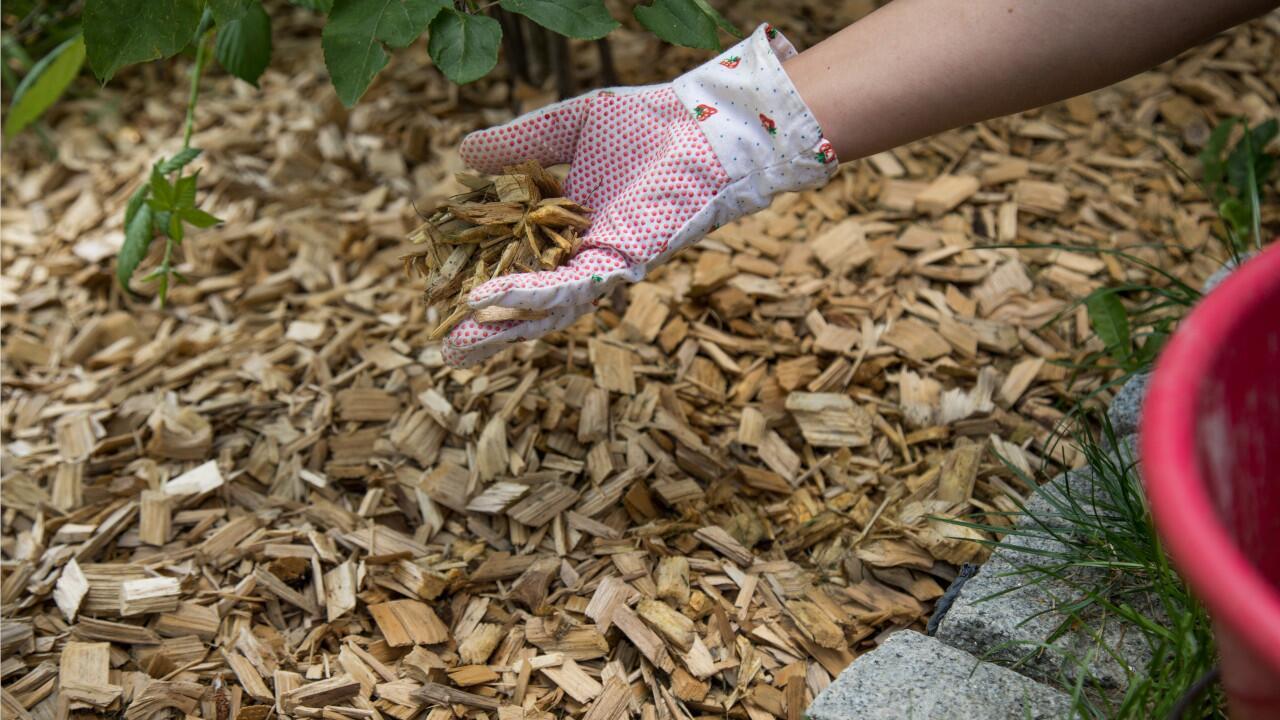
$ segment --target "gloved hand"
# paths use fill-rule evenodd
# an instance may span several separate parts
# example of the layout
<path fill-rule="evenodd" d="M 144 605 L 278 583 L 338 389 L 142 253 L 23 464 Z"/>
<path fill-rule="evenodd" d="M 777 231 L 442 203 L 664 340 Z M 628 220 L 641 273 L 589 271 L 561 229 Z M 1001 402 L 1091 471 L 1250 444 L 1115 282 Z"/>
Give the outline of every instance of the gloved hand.
<path fill-rule="evenodd" d="M 815 120 L 780 64 L 796 52 L 789 42 L 768 25 L 760 25 L 753 34 L 717 58 L 667 84 L 601 90 L 546 107 L 498 127 L 469 134 L 461 145 L 462 160 L 481 173 L 499 173 L 505 167 L 532 158 L 545 166 L 571 163 L 564 187 L 567 197 L 594 210 L 592 225 L 570 262 L 558 269 L 499 277 L 473 288 L 467 300 L 476 309 L 492 305 L 549 311 L 543 319 L 487 323 L 465 320 L 453 329 L 442 346 L 445 360 L 456 367 L 476 363 L 510 344 L 567 327 L 620 281 L 637 282 L 653 267 L 724 223 L 766 207 L 776 193 L 819 187 L 834 173 L 838 161 Z"/>

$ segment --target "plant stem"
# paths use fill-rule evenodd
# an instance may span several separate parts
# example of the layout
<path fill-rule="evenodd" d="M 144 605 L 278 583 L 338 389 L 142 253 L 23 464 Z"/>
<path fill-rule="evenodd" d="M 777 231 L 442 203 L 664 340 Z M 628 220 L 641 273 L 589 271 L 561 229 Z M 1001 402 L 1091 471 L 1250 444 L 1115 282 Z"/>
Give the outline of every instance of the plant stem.
<path fill-rule="evenodd" d="M 192 71 L 189 95 L 184 123 L 182 150 L 189 150 L 194 128 L 194 118 L 199 96 L 200 82 L 207 58 L 210 32 L 213 25 L 212 13 L 206 7 L 195 34 L 196 52 L 195 63 Z M 174 247 L 178 242 L 165 231 L 165 249 L 159 277 L 160 290 L 158 295 L 160 307 L 164 307 L 169 282 L 169 276 L 172 272 L 171 260 Z M 184 168 L 179 168 L 174 175 L 174 185 L 184 176 Z"/>
<path fill-rule="evenodd" d="M 168 280 L 171 273 L 171 260 L 173 248 L 176 244 L 174 240 L 166 234 L 165 237 L 165 247 L 164 254 L 161 265 L 158 269 L 159 292 L 157 296 L 160 309 L 164 308 L 167 298 Z"/>
<path fill-rule="evenodd" d="M 189 149 L 194 127 L 194 116 L 199 94 L 199 84 L 207 57 L 207 37 L 211 24 L 211 13 L 206 9 L 196 33 L 197 45 L 195 64 L 192 72 L 189 96 L 185 119 L 182 149 Z"/>

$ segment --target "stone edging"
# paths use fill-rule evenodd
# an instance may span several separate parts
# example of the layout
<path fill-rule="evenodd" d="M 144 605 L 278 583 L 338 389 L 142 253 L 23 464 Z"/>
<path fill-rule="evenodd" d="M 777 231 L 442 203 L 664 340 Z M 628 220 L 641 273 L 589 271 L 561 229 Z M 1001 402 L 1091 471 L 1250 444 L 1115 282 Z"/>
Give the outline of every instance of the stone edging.
<path fill-rule="evenodd" d="M 1123 693 L 1126 686 L 1124 663 L 1135 669 L 1146 666 L 1151 653 L 1139 631 L 1113 619 L 1093 618 L 1093 627 L 1067 635 L 1048 645 L 1042 642 L 1063 617 L 1052 608 L 1076 595 L 1066 582 L 1049 581 L 1029 585 L 1017 575 L 1017 569 L 1038 557 L 1016 548 L 1052 549 L 1055 541 L 1019 536 L 1001 543 L 971 579 L 959 578 L 948 591 L 951 603 L 940 603 L 929 626 L 938 630 L 933 638 L 907 629 L 892 634 L 877 648 L 859 657 L 817 696 L 804 715 L 811 720 L 936 720 L 970 718 L 1019 720 L 1075 717 L 1065 689 L 1082 666 L 1108 692 Z M 1150 374 L 1146 372 L 1132 376 L 1115 396 L 1107 412 L 1123 462 L 1136 458 L 1136 432 Z M 1043 518 L 1052 515 L 1045 493 L 1070 492 L 1078 501 L 1092 496 L 1093 476 L 1086 468 L 1065 473 L 1037 488 L 1026 508 L 1029 515 Z M 1204 283 L 1205 294 L 1217 286 L 1236 266 L 1229 262 Z M 1096 652 L 1097 636 L 1120 657 Z M 1028 659 L 1028 652 L 1038 646 L 1042 648 Z"/>
<path fill-rule="evenodd" d="M 1068 689 L 1082 667 L 1106 692 L 1123 693 L 1127 683 L 1122 661 L 1134 669 L 1145 667 L 1151 652 L 1138 630 L 1113 619 L 1091 618 L 1093 627 L 1067 634 L 1051 643 L 1044 643 L 1064 617 L 1052 609 L 1078 595 L 1067 581 L 1048 580 L 1029 584 L 1018 570 L 1040 557 L 1021 549 L 1052 550 L 1062 546 L 1049 538 L 1009 536 L 967 582 L 959 577 L 947 593 L 955 599 L 949 608 L 941 601 L 929 626 L 937 630 L 934 638 L 907 629 L 893 634 L 881 646 L 857 659 L 816 698 L 805 714 L 812 720 L 852 720 L 856 718 L 906 718 L 923 720 L 961 718 L 1003 719 L 1071 717 Z M 1119 391 L 1108 413 L 1113 429 L 1127 431 L 1125 440 L 1118 443 L 1123 460 L 1132 461 L 1136 424 L 1148 377 L 1137 374 Z M 1044 495 L 1069 493 L 1082 504 L 1093 494 L 1093 477 L 1087 468 L 1062 474 L 1035 490 L 1026 508 L 1029 516 L 1052 518 L 1052 507 Z M 1096 651 L 1098 635 L 1122 660 Z M 1081 572 L 1073 581 L 1088 583 L 1087 572 Z"/>

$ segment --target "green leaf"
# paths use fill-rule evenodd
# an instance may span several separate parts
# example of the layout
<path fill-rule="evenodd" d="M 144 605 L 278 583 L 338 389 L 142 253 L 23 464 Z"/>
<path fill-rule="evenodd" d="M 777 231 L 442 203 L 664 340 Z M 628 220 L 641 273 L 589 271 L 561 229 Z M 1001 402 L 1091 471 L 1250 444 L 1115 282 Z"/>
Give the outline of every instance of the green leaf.
<path fill-rule="evenodd" d="M 189 147 L 179 151 L 176 155 L 171 158 L 166 159 L 157 165 L 158 172 L 162 175 L 168 175 L 182 169 L 201 154 L 202 150 L 197 148 Z"/>
<path fill-rule="evenodd" d="M 168 210 L 173 209 L 176 193 L 174 188 L 160 171 L 158 166 L 153 169 L 150 182 L 152 198 L 147 203 L 157 210 Z"/>
<path fill-rule="evenodd" d="M 1127 358 L 1130 353 L 1130 329 L 1127 311 L 1118 296 L 1114 292 L 1105 291 L 1099 293 L 1095 293 L 1086 299 L 1085 303 L 1092 327 L 1100 339 L 1104 342 L 1112 356 L 1119 360 Z"/>
<path fill-rule="evenodd" d="M 129 281 L 137 267 L 146 256 L 154 236 L 152 229 L 152 211 L 150 207 L 140 202 L 138 206 L 126 224 L 125 240 L 117 258 L 117 277 L 122 287 L 129 291 Z M 133 205 L 132 198 L 129 205 Z"/>
<path fill-rule="evenodd" d="M 255 3 L 242 17 L 220 25 L 217 34 L 215 55 L 220 65 L 233 75 L 257 87 L 258 80 L 269 63 L 272 52 L 272 43 L 270 18 L 260 5 Z"/>
<path fill-rule="evenodd" d="M 175 197 L 173 207 L 174 211 L 179 211 L 194 208 L 198 179 L 198 173 L 191 175 L 182 177 L 178 179 L 175 188 Z"/>
<path fill-rule="evenodd" d="M 329 13 L 333 5 L 333 0 L 290 0 L 291 4 L 311 10 L 325 13 Z"/>
<path fill-rule="evenodd" d="M 651 6 L 636 6 L 632 12 L 639 23 L 663 40 L 671 43 L 688 47 L 712 50 L 719 50 L 720 46 L 717 35 L 715 21 L 703 12 L 694 0 L 656 0 Z"/>
<path fill-rule="evenodd" d="M 1214 129 L 1199 156 L 1203 170 L 1203 181 L 1215 196 L 1216 200 L 1221 201 L 1222 197 L 1216 197 L 1219 186 L 1225 174 L 1225 164 L 1222 157 L 1233 128 L 1237 122 L 1237 118 L 1229 118 L 1221 123 Z"/>
<path fill-rule="evenodd" d="M 1219 204 L 1218 211 L 1220 217 L 1230 225 L 1232 229 L 1238 233 L 1247 234 L 1251 231 L 1252 219 L 1251 207 L 1235 197 L 1230 197 Z"/>
<path fill-rule="evenodd" d="M 592 40 L 601 38 L 620 25 L 610 14 L 601 0 L 500 0 L 500 6 L 505 10 L 526 16 L 535 22 L 559 34 L 575 38 Z"/>
<path fill-rule="evenodd" d="M 15 135 L 36 119 L 57 100 L 78 74 L 84 62 L 86 54 L 83 36 L 78 34 L 72 39 L 65 41 L 44 57 L 28 72 L 14 92 L 7 117 L 4 122 L 3 132 L 5 139 Z"/>
<path fill-rule="evenodd" d="M 322 34 L 325 62 L 340 99 L 348 108 L 355 104 L 367 89 L 375 76 L 387 63 L 389 58 L 384 46 L 404 48 L 422 33 L 442 9 L 450 4 L 447 0 L 335 0 Z"/>
<path fill-rule="evenodd" d="M 203 7 L 201 0 L 86 0 L 83 15 L 83 24 L 88 63 L 95 74 L 104 84 L 123 66 L 172 56 L 188 45 L 198 27 Z"/>
<path fill-rule="evenodd" d="M 428 49 L 433 62 L 441 69 L 449 80 L 457 84 L 464 84 L 482 78 L 496 65 L 501 37 L 501 26 L 495 19 L 484 16 L 465 14 L 449 8 L 442 12 L 431 22 Z"/>
<path fill-rule="evenodd" d="M 143 206 L 147 198 L 150 188 L 149 184 L 143 184 L 134 193 L 130 198 L 127 204 L 124 219 L 124 226 L 127 228 L 136 214 Z"/>
<path fill-rule="evenodd" d="M 1280 120 L 1273 118 L 1260 124 L 1251 130 L 1254 145 L 1260 154 L 1263 153 L 1264 148 L 1280 133 Z"/>
<path fill-rule="evenodd" d="M 1168 332 L 1164 331 L 1154 331 L 1149 335 L 1135 354 L 1134 360 L 1136 365 L 1135 369 L 1141 368 L 1153 362 L 1160 351 L 1167 342 L 1170 336 Z"/>
<path fill-rule="evenodd" d="M 1264 153 L 1264 148 L 1276 134 L 1277 124 L 1275 119 L 1261 124 L 1246 132 L 1234 147 L 1227 161 L 1228 181 L 1238 194 L 1243 196 L 1251 192 L 1249 177 L 1252 173 L 1254 185 L 1259 188 L 1264 186 L 1271 167 L 1272 158 Z"/>
<path fill-rule="evenodd" d="M 1236 193 L 1242 195 L 1249 192 L 1251 171 L 1255 158 L 1247 133 L 1234 147 L 1227 160 L 1227 182 L 1234 188 Z"/>
<path fill-rule="evenodd" d="M 205 211 L 198 208 L 189 208 L 181 211 L 182 219 L 189 224 L 201 229 L 208 228 L 223 222 L 221 219 Z"/>
<path fill-rule="evenodd" d="M 180 213 L 176 212 L 170 215 L 168 223 L 168 229 L 167 233 L 169 237 L 179 244 L 184 240 L 184 227 Z"/>
<path fill-rule="evenodd" d="M 146 280 L 158 280 L 157 296 L 161 307 L 165 305 L 167 298 L 167 293 L 169 285 L 169 268 L 161 268 L 147 276 Z"/>
<path fill-rule="evenodd" d="M 259 0 L 208 0 L 208 6 L 216 22 L 220 26 L 241 19 L 251 7 L 256 6 L 261 9 Z"/>
<path fill-rule="evenodd" d="M 713 7 L 705 0 L 694 0 L 695 4 L 709 17 L 714 21 L 719 28 L 734 37 L 739 38 L 744 37 L 743 33 L 735 26 L 725 18 Z"/>
<path fill-rule="evenodd" d="M 157 211 L 153 206 L 153 226 L 156 231 L 168 236 L 172 213 L 168 210 Z M 149 206 L 152 201 L 148 201 Z"/>

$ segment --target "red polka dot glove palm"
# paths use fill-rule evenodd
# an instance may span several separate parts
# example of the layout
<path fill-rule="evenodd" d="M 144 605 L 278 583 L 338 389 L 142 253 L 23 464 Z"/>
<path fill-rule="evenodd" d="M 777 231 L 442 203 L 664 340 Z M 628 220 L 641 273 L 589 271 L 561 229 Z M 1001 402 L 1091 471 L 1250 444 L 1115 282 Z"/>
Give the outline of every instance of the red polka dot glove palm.
<path fill-rule="evenodd" d="M 637 282 L 654 266 L 722 224 L 765 207 L 776 193 L 811 188 L 822 184 L 835 172 L 836 160 L 817 123 L 782 69 L 781 61 L 796 53 L 790 44 L 768 25 L 762 25 L 749 37 L 714 60 L 668 84 L 598 91 L 544 108 L 502 126 L 469 134 L 460 147 L 463 160 L 481 172 L 498 173 L 506 166 L 532 158 L 544 165 L 571 164 L 564 186 L 566 195 L 596 212 L 578 251 L 567 264 L 554 270 L 505 276 L 477 286 L 468 297 L 474 309 L 492 305 L 549 311 L 542 319 L 485 323 L 466 320 L 454 328 L 443 345 L 445 360 L 456 367 L 476 363 L 512 342 L 530 339 L 564 327 L 591 309 L 595 301 L 620 282 Z"/>

